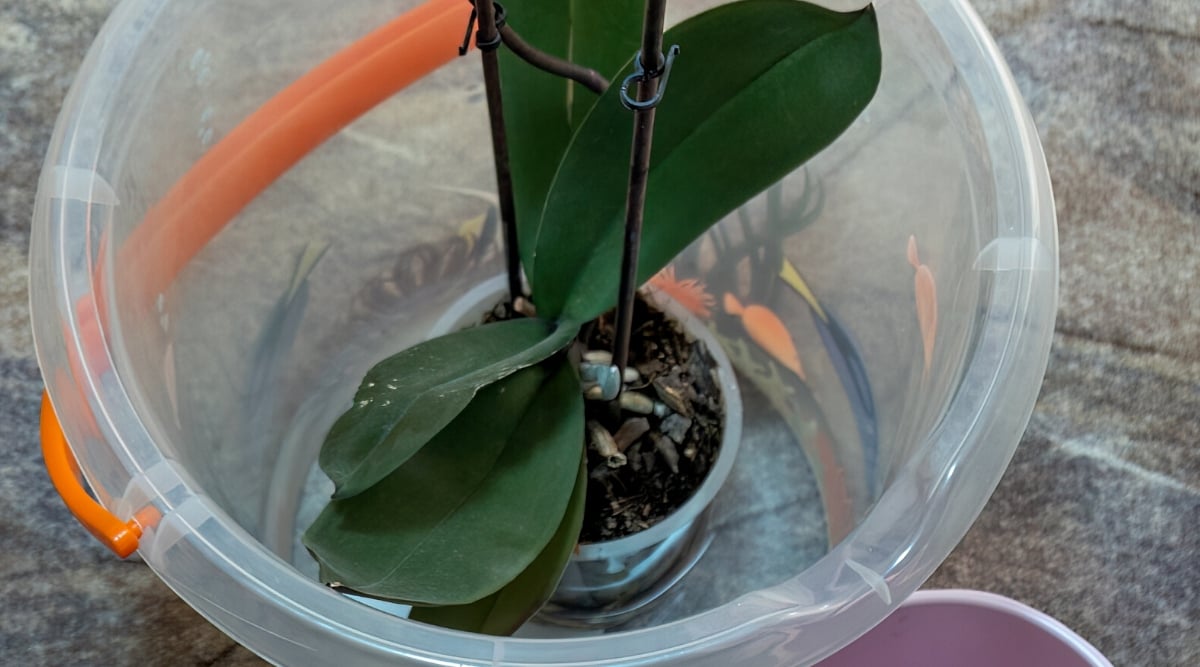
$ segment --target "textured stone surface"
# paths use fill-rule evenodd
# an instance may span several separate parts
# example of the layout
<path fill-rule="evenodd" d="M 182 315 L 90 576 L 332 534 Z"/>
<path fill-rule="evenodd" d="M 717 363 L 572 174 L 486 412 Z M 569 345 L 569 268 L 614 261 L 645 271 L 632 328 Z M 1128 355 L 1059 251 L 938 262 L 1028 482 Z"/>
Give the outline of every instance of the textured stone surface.
<path fill-rule="evenodd" d="M 992 499 L 965 538 L 925 586 L 940 588 L 980 588 L 1019 599 L 1063 621 L 1101 649 L 1115 665 L 1200 665 L 1200 536 L 1195 529 L 1200 512 L 1200 467 L 1196 445 L 1200 437 L 1200 363 L 1058 335 L 1042 393 L 1022 443 Z"/>
<path fill-rule="evenodd" d="M 1192 360 L 1200 358 L 1200 225 L 1200 94 L 1198 15 L 1194 3 L 1167 1 L 1123 3 L 1112 0 L 1064 2 L 1026 0 L 1022 2 L 976 2 L 997 39 L 1038 126 L 1047 156 L 1059 214 L 1062 278 L 1059 331 L 1137 349 L 1157 350 Z"/>
<path fill-rule="evenodd" d="M 1200 545 L 1196 530 L 1200 509 L 1200 240 L 1200 19 L 1193 0 L 1079 0 L 978 0 L 977 8 L 1000 44 L 1041 132 L 1056 192 L 1061 245 L 1062 291 L 1059 325 L 1047 378 L 1027 435 L 999 488 L 973 528 L 927 585 L 980 588 L 1015 597 L 1064 621 L 1121 665 L 1200 665 Z M 59 105 L 87 46 L 113 3 L 109 0 L 14 0 L 0 3 L 0 445 L 0 535 L 5 544 L 0 573 L 0 659 L 27 664 L 258 664 L 256 658 L 197 616 L 140 563 L 118 561 L 80 529 L 51 490 L 37 452 L 37 412 L 40 383 L 28 328 L 24 290 L 29 222 L 37 175 Z M 737 553 L 738 531 L 729 530 L 729 554 Z"/>

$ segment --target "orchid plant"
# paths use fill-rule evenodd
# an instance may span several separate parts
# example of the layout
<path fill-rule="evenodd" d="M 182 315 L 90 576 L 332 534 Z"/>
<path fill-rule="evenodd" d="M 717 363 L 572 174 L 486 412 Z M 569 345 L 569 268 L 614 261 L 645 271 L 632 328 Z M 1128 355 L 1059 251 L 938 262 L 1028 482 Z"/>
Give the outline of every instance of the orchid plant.
<path fill-rule="evenodd" d="M 537 315 L 488 323 L 429 340 L 381 361 L 366 374 L 349 408 L 329 430 L 318 460 L 335 487 L 331 500 L 305 534 L 304 543 L 319 562 L 321 581 L 344 590 L 413 605 L 412 619 L 495 635 L 513 632 L 549 598 L 578 540 L 587 485 L 584 412 L 578 368 L 564 352 L 585 324 L 619 304 L 623 260 L 630 248 L 624 226 L 630 189 L 630 115 L 615 84 L 596 96 L 581 82 L 564 80 L 523 63 L 508 49 L 499 49 L 499 78 L 511 178 L 512 237 Z M 724 216 L 795 169 L 838 137 L 868 104 L 879 82 L 881 57 L 874 9 L 839 13 L 793 0 L 743 0 L 706 11 L 658 35 L 660 42 L 679 46 L 653 120 L 653 148 L 643 182 L 645 223 L 637 237 L 636 284 L 646 281 Z M 641 0 L 611 0 L 601 3 L 510 0 L 506 15 L 528 42 L 620 81 L 636 75 Z M 480 36 L 495 19 L 479 0 Z"/>

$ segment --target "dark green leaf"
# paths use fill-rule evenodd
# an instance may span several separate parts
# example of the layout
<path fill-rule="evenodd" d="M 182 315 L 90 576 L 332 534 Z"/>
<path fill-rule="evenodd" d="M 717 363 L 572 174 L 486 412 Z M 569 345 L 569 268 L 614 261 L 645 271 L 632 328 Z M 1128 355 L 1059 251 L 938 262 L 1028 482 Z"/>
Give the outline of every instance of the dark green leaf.
<path fill-rule="evenodd" d="M 504 636 L 510 635 L 537 612 L 551 596 L 559 581 L 568 562 L 578 543 L 586 498 L 587 480 L 586 457 L 581 454 L 580 469 L 565 515 L 553 537 L 529 567 L 498 592 L 468 605 L 413 608 L 410 619 L 464 631 Z"/>
<path fill-rule="evenodd" d="M 366 491 L 347 499 L 331 501 L 304 535 L 305 544 L 320 564 L 321 580 L 370 596 L 423 605 L 462 605 L 490 596 L 523 572 L 546 546 L 560 524 L 575 485 L 583 440 L 583 407 L 577 374 L 571 364 L 558 359 L 522 370 L 482 389 L 468 407 L 405 464 Z"/>
<path fill-rule="evenodd" d="M 570 33 L 568 60 L 593 69 L 611 81 L 639 48 L 645 7 L 644 0 L 606 0 L 600 3 L 593 0 L 568 0 L 570 11 Z M 587 114 L 600 98 L 581 84 L 569 82 L 569 120 L 572 133 L 582 124 Z M 544 201 L 545 188 L 541 194 Z"/>
<path fill-rule="evenodd" d="M 536 318 L 497 322 L 467 329 L 421 343 L 391 356 L 369 370 L 355 395 L 353 406 L 334 423 L 318 456 L 322 468 L 335 484 L 334 500 L 346 498 L 363 492 L 402 465 L 461 412 L 481 387 L 547 358 L 571 341 L 578 329 L 566 322 L 558 325 Z"/>
<path fill-rule="evenodd" d="M 551 181 L 574 130 L 597 99 L 596 95 L 581 85 L 537 69 L 516 57 L 507 49 L 501 49 L 501 80 L 520 245 L 527 273 L 532 271 L 533 237 Z M 594 69 L 605 77 L 611 77 L 627 62 L 638 47 L 643 7 L 642 0 L 555 0 L 509 0 L 504 3 L 510 25 L 527 42 L 548 53 Z"/>
<path fill-rule="evenodd" d="M 845 130 L 872 98 L 881 73 L 877 23 L 873 8 L 842 14 L 791 0 L 748 0 L 718 7 L 669 30 L 664 42 L 682 47 L 657 114 L 639 265 L 639 281 L 647 279 L 716 221 L 823 149 Z M 533 295 L 542 316 L 551 317 L 564 313 L 581 322 L 590 320 L 615 304 L 619 274 L 631 127 L 630 113 L 620 106 L 615 85 L 602 98 L 572 140 L 550 190 L 539 228 L 532 271 Z"/>

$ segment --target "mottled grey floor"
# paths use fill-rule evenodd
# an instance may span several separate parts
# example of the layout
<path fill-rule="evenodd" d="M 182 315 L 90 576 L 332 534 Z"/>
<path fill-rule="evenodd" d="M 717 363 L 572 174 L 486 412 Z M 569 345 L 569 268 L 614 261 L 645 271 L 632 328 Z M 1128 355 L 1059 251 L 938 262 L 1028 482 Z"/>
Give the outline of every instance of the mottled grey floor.
<path fill-rule="evenodd" d="M 1029 430 L 997 492 L 962 543 L 928 583 L 932 587 L 971 587 L 1009 595 L 1054 615 L 1098 646 L 1118 665 L 1200 665 L 1200 368 L 1200 14 L 1194 0 L 980 0 L 975 4 L 1000 44 L 1041 132 L 1056 192 L 1061 242 L 1062 298 L 1051 364 Z M 10 664 L 257 664 L 257 659 L 196 615 L 140 564 L 116 560 L 76 525 L 48 484 L 37 449 L 37 415 L 40 381 L 28 329 L 25 256 L 37 173 L 61 99 L 90 39 L 113 4 L 110 0 L 0 0 L 0 509 L 0 661 Z"/>

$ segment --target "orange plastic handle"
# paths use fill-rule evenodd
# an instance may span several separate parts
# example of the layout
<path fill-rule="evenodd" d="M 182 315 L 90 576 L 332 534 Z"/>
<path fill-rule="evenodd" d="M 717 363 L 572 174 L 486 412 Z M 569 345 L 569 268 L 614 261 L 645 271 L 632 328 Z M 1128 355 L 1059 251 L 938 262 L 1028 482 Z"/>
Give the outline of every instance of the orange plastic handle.
<path fill-rule="evenodd" d="M 244 120 L 206 154 L 158 202 L 122 246 L 120 267 L 139 267 L 136 276 L 127 271 L 122 286 L 129 291 L 138 288 L 151 292 L 165 289 L 187 262 L 219 232 L 240 210 L 294 164 L 343 127 L 395 93 L 453 59 L 470 11 L 469 4 L 458 0 L 429 0 L 348 46 L 288 86 Z M 84 490 L 81 472 L 70 450 L 48 395 L 44 393 L 41 416 L 42 453 L 51 479 L 70 511 L 93 535 L 123 559 L 137 550 L 143 525 L 152 525 L 159 517 L 154 507 L 147 507 L 126 523 L 106 510 Z M 85 344 L 103 346 L 100 318 L 106 311 L 102 291 L 85 297 L 78 310 Z M 73 369 L 78 372 L 77 358 L 69 353 Z"/>
<path fill-rule="evenodd" d="M 150 210 L 121 247 L 117 284 L 130 295 L 141 289 L 149 296 L 167 288 L 178 273 L 237 213 L 292 166 L 343 127 L 414 82 L 458 57 L 458 49 L 470 12 L 470 4 L 461 0 L 429 0 L 348 46 L 286 87 L 245 119 L 195 163 Z"/>
<path fill-rule="evenodd" d="M 44 461 L 53 485 L 73 515 L 89 532 L 120 557 L 125 558 L 137 550 L 143 528 L 136 519 L 123 521 L 104 508 L 85 491 L 80 470 L 67 442 L 47 393 L 43 392 L 40 423 L 42 450 Z"/>

